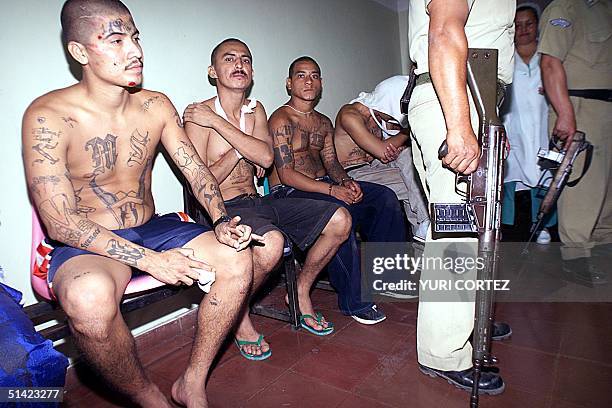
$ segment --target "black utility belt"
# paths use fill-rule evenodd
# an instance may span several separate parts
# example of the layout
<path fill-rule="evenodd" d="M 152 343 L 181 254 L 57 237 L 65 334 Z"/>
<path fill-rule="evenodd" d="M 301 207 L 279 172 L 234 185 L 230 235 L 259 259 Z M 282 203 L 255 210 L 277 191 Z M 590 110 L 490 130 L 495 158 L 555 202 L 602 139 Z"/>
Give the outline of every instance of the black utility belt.
<path fill-rule="evenodd" d="M 497 96 L 497 104 L 498 108 L 501 106 L 505 98 L 506 92 L 506 84 L 501 80 L 497 78 L 497 88 L 496 92 Z M 432 83 L 431 78 L 429 71 L 416 76 L 415 86 L 417 86 L 428 83 Z M 406 111 L 407 113 L 407 106 Z"/>
<path fill-rule="evenodd" d="M 429 72 L 425 72 L 416 76 L 415 86 L 421 85 L 427 83 L 431 83 L 431 77 Z M 506 87 L 506 85 L 502 80 L 498 79 L 497 83 L 499 87 Z"/>
<path fill-rule="evenodd" d="M 569 90 L 568 92 L 570 96 L 579 97 L 588 99 L 592 99 L 609 102 L 612 102 L 612 90 L 608 89 L 582 89 L 580 90 Z"/>

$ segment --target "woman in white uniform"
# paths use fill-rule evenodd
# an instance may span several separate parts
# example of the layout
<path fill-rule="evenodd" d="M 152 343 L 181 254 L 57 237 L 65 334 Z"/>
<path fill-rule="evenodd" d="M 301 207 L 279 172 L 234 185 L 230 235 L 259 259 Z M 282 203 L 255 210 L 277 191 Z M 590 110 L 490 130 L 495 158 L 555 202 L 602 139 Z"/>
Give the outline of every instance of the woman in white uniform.
<path fill-rule="evenodd" d="M 508 97 L 502 111 L 504 123 L 511 146 L 506 164 L 504 186 L 504 197 L 502 209 L 502 224 L 514 225 L 515 219 L 515 191 L 530 190 L 532 222 L 535 222 L 538 209 L 542 198 L 545 193 L 542 189 L 536 188 L 542 174 L 537 155 L 539 148 L 548 148 L 548 106 L 544 96 L 539 65 L 540 55 L 536 52 L 537 45 L 539 6 L 529 3 L 523 3 L 517 9 L 515 20 L 515 62 L 513 82 L 509 88 Z M 551 238 L 548 230 L 544 228 L 538 235 L 537 243 L 549 243 Z M 545 221 L 545 227 L 556 225 L 556 211 Z"/>

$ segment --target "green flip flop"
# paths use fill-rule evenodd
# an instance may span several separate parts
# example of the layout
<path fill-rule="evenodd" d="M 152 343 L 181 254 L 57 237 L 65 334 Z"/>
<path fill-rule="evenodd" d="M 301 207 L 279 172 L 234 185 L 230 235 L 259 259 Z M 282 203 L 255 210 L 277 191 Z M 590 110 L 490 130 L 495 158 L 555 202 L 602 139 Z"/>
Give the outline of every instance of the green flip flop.
<path fill-rule="evenodd" d="M 245 358 L 252 361 L 261 361 L 266 359 L 270 357 L 272 353 L 270 348 L 261 354 L 260 355 L 248 353 L 243 350 L 242 346 L 247 345 L 255 345 L 261 348 L 261 343 L 264 337 L 261 333 L 257 341 L 239 340 L 235 337 L 234 341 L 239 350 L 240 354 Z"/>
<path fill-rule="evenodd" d="M 314 317 L 308 314 L 304 314 L 300 316 L 300 323 L 301 327 L 305 329 L 309 332 L 315 335 L 320 336 L 325 336 L 333 333 L 334 329 L 333 323 L 327 322 L 329 327 L 318 330 L 307 324 L 306 325 L 305 319 L 311 319 L 315 320 L 317 324 L 322 325 L 322 321 L 323 317 L 321 313 L 318 311 Z"/>

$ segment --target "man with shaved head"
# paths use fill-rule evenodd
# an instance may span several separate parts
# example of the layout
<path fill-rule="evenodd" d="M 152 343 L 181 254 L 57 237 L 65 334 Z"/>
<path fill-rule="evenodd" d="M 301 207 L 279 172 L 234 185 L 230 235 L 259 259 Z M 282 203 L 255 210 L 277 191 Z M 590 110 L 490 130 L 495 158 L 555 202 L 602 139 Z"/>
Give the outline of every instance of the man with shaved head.
<path fill-rule="evenodd" d="M 274 144 L 274 168 L 270 177 L 271 191 L 275 196 L 297 199 L 310 199 L 330 202 L 345 208 L 351 216 L 352 226 L 348 239 L 342 244 L 328 266 L 330 280 L 338 295 L 338 307 L 343 314 L 348 315 L 361 324 L 370 325 L 378 324 L 386 319 L 386 315 L 366 296 L 362 296 L 362 270 L 360 260 L 359 244 L 356 235 L 358 229 L 362 240 L 372 242 L 405 242 L 405 226 L 398 200 L 392 190 L 379 184 L 355 181 L 345 171 L 339 162 L 334 145 L 334 128 L 329 118 L 315 109 L 322 94 L 321 68 L 315 60 L 308 56 L 301 56 L 291 63 L 285 85 L 290 96 L 289 100 L 271 115 L 268 125 Z M 313 285 L 315 280 L 314 276 L 304 284 Z"/>
<path fill-rule="evenodd" d="M 171 388 L 174 401 L 189 407 L 206 407 L 205 382 L 211 363 L 228 331 L 233 324 L 251 285 L 252 269 L 250 248 L 251 228 L 228 216 L 215 178 L 199 157 L 186 135 L 176 109 L 164 94 L 139 88 L 142 82 L 143 58 L 138 31 L 128 9 L 118 0 L 69 0 L 64 5 L 61 16 L 64 40 L 69 54 L 82 66 L 83 76 L 79 83 L 46 94 L 33 101 L 24 114 L 22 131 L 24 164 L 31 197 L 48 232 L 46 247 L 52 249 L 44 263 L 37 266 L 36 275 L 46 277 L 49 286 L 67 315 L 75 341 L 87 360 L 113 388 L 128 396 L 137 404 L 148 407 L 170 406 L 167 399 L 147 376 L 136 354 L 134 340 L 119 311 L 119 304 L 134 270 L 138 270 L 168 284 L 190 285 L 215 272 L 217 280 L 200 304 L 195 339 L 188 367 Z M 196 224 L 180 213 L 156 215 L 151 189 L 152 162 L 159 142 L 164 146 L 191 186 L 197 198 L 214 222 L 212 228 Z M 194 119 L 189 107 L 184 116 L 186 123 Z"/>

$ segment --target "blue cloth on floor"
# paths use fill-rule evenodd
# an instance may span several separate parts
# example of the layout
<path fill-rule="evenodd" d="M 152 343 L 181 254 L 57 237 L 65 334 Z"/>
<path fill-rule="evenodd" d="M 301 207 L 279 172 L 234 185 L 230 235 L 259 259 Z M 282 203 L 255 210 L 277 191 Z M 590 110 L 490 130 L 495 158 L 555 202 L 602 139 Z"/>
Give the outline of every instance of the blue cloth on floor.
<path fill-rule="evenodd" d="M 22 309 L 21 304 L 22 294 L 16 290 L 0 283 L 0 387 L 63 387 L 65 383 L 65 378 L 68 360 L 64 355 L 54 349 L 51 341 L 46 339 L 35 331 L 34 326 Z M 57 407 L 60 403 L 21 403 L 17 405 L 12 403 L 0 404 L 0 406 L 37 407 Z"/>

